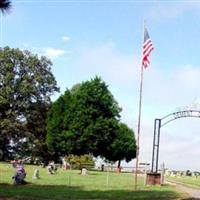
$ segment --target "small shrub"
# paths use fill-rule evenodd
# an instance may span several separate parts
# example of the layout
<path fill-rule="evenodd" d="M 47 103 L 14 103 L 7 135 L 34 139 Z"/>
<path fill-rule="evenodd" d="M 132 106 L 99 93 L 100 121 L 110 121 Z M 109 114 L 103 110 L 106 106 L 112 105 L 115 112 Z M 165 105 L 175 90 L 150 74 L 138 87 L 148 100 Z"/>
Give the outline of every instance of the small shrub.
<path fill-rule="evenodd" d="M 88 154 L 83 155 L 79 156 L 71 154 L 65 157 L 66 160 L 70 165 L 73 169 L 82 169 L 83 167 L 87 169 L 90 169 L 94 167 L 95 163 L 94 159 L 93 161 L 93 156 L 92 156 Z"/>

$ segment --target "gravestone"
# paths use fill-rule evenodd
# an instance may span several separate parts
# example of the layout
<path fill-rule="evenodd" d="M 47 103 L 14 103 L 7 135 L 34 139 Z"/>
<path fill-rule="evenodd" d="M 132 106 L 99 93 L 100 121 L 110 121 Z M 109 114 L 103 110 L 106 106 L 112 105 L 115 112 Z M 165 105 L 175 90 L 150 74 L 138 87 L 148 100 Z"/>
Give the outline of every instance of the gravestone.
<path fill-rule="evenodd" d="M 37 169 L 35 169 L 34 173 L 32 178 L 35 179 L 39 179 L 40 178 L 39 175 L 39 170 Z"/>
<path fill-rule="evenodd" d="M 87 173 L 87 169 L 86 168 L 82 168 L 81 173 L 81 175 L 86 175 Z"/>

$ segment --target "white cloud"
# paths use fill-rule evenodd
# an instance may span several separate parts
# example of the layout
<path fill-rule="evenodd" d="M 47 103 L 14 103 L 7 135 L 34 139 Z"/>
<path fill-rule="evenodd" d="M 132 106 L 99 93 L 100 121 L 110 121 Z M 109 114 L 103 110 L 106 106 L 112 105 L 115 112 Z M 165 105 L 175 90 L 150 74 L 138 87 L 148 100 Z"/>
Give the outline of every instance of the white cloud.
<path fill-rule="evenodd" d="M 144 86 L 145 103 L 149 103 L 162 106 L 168 106 L 172 107 L 181 106 L 186 106 L 189 104 L 191 104 L 194 99 L 199 97 L 198 93 L 200 82 L 199 75 L 200 77 L 200 67 L 189 65 L 181 66 L 170 70 L 162 69 L 155 69 L 153 68 L 146 74 Z"/>
<path fill-rule="evenodd" d="M 103 79 L 109 83 L 114 83 L 113 85 L 119 85 L 123 87 L 128 85 L 134 82 L 135 77 L 136 78 L 139 67 L 138 68 L 139 63 L 137 57 L 133 55 L 124 55 L 120 52 L 117 50 L 116 46 L 112 43 L 108 43 L 94 48 L 84 48 L 79 51 L 80 55 L 80 58 L 77 64 L 75 65 L 79 66 L 83 74 L 87 74 L 91 77 L 95 75 L 100 75 Z"/>
<path fill-rule="evenodd" d="M 43 50 L 45 55 L 48 57 L 54 59 L 52 58 L 57 58 L 64 55 L 65 54 L 65 50 L 54 48 L 48 47 L 50 48 L 44 48 Z"/>
<path fill-rule="evenodd" d="M 69 55 L 73 53 L 71 52 L 73 51 L 67 50 L 51 47 L 46 47 L 40 48 L 42 47 L 36 47 L 31 45 L 27 43 L 23 43 L 21 48 L 22 50 L 26 50 L 25 49 L 30 51 L 34 53 L 39 55 L 40 56 L 46 56 L 51 59 L 55 59 L 60 57 L 65 56 L 65 58 L 69 59 Z"/>
<path fill-rule="evenodd" d="M 69 42 L 67 41 L 71 40 L 71 38 L 67 36 L 62 36 L 62 38 L 61 39 L 65 42 Z"/>

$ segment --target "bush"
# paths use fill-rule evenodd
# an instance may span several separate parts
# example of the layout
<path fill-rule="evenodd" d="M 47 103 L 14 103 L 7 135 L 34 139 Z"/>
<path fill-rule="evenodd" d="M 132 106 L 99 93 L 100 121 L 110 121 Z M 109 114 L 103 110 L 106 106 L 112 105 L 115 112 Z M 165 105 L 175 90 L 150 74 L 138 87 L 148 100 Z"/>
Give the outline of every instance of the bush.
<path fill-rule="evenodd" d="M 92 156 L 88 154 L 83 155 L 79 156 L 71 154 L 67 156 L 66 155 L 65 159 L 70 165 L 73 169 L 80 169 L 84 168 L 89 169 L 93 168 L 95 164 L 95 161 L 93 160 L 93 156 Z"/>

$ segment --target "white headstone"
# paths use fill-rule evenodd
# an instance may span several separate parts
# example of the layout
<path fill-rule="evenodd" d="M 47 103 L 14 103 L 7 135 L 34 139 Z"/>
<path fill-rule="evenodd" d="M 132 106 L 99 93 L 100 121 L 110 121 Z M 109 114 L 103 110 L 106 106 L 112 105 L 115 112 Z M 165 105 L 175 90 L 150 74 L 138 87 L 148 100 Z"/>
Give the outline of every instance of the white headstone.
<path fill-rule="evenodd" d="M 35 169 L 34 173 L 32 178 L 35 179 L 39 179 L 40 178 L 39 175 L 39 170 L 37 169 Z"/>
<path fill-rule="evenodd" d="M 87 169 L 86 168 L 82 168 L 81 173 L 81 175 L 86 175 L 87 173 Z"/>

